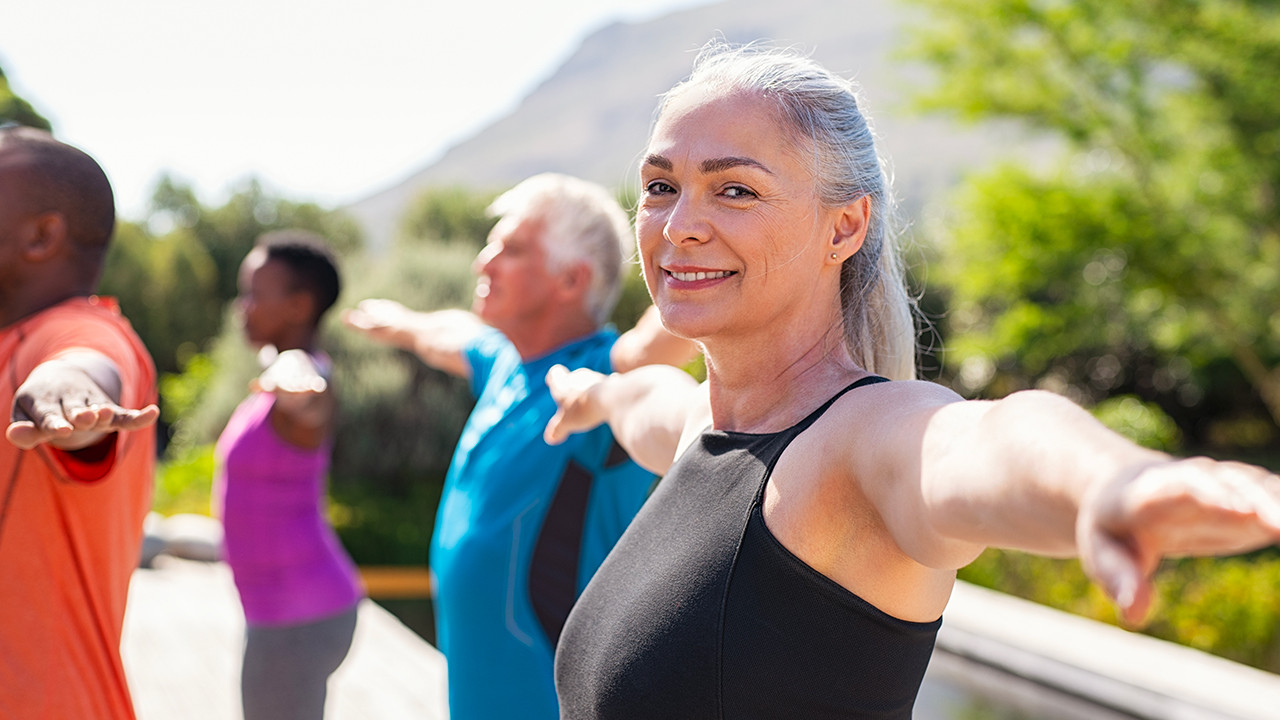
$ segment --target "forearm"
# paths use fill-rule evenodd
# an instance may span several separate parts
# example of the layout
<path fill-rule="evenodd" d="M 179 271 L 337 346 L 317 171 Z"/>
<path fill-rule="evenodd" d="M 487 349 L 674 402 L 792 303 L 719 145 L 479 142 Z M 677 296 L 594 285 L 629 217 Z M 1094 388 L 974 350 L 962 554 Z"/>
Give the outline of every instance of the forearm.
<path fill-rule="evenodd" d="M 1164 454 L 1142 448 L 1106 428 L 1076 404 L 1051 393 L 1035 391 L 1015 394 L 999 401 L 956 403 L 939 409 L 926 430 L 922 460 L 923 492 L 931 524 L 944 536 L 980 545 L 1020 549 L 1045 554 L 1064 556 L 1077 554 L 1076 520 L 1085 495 L 1096 486 L 1149 465 L 1169 460 Z"/>
<path fill-rule="evenodd" d="M 590 430 L 605 422 L 609 425 L 616 439 L 637 463 L 655 473 L 664 474 L 673 460 L 689 413 L 702 395 L 695 380 L 685 372 L 670 366 L 652 364 L 627 373 L 605 375 L 586 368 L 571 371 L 557 364 L 548 370 L 546 381 L 550 392 L 559 407 L 544 431 L 546 441 L 553 444 L 562 442 L 571 434 Z"/>
<path fill-rule="evenodd" d="M 466 377 L 470 371 L 464 357 L 464 348 L 486 327 L 474 314 L 463 310 L 446 310 L 423 313 L 410 310 L 398 302 L 381 299 L 368 299 L 343 314 L 344 324 L 378 342 L 412 352 L 426 364 L 449 373 Z"/>
<path fill-rule="evenodd" d="M 466 377 L 471 373 L 463 352 L 468 344 L 485 329 L 485 325 L 472 313 L 462 310 L 445 310 L 418 315 L 415 322 L 406 327 L 408 344 L 404 346 L 413 352 L 426 364 L 434 368 L 457 376 Z"/>
<path fill-rule="evenodd" d="M 618 441 L 641 466 L 658 474 L 665 473 L 673 462 L 689 412 L 691 402 L 699 392 L 697 382 L 685 372 L 669 366 L 651 364 L 626 373 L 609 375 L 597 388 L 596 401 L 603 409 L 605 419 Z"/>

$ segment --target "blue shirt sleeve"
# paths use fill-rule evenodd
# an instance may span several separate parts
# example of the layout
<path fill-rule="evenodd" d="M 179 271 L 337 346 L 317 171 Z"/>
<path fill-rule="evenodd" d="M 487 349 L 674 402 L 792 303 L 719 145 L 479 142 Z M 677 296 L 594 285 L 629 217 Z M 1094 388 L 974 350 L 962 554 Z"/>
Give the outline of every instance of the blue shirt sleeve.
<path fill-rule="evenodd" d="M 497 358 L 502 350 L 509 342 L 502 333 L 489 327 L 478 335 L 463 349 L 463 354 L 471 370 L 470 384 L 472 395 L 478 398 L 489 381 Z"/>

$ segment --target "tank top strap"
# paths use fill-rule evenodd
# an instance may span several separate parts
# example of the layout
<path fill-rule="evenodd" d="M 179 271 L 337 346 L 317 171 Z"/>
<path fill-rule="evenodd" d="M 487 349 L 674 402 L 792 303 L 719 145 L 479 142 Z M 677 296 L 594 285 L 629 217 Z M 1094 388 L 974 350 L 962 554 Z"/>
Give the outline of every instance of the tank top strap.
<path fill-rule="evenodd" d="M 808 428 L 815 422 L 838 400 L 844 395 L 854 389 L 865 386 L 889 381 L 889 379 L 881 376 L 873 375 L 868 375 L 846 386 L 794 426 L 783 433 L 793 438 Z"/>

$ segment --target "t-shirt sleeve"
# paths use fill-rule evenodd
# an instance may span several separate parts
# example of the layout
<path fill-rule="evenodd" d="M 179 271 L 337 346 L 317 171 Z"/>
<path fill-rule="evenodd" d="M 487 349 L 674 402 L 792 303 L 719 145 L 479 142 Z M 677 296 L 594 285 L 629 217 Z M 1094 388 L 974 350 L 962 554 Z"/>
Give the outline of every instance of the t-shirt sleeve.
<path fill-rule="evenodd" d="M 503 345 L 507 342 L 505 338 L 498 330 L 487 329 L 471 340 L 463 350 L 463 354 L 470 367 L 471 373 L 470 378 L 472 396 L 478 397 L 488 383 L 497 357 Z"/>
<path fill-rule="evenodd" d="M 22 346 L 18 365 L 22 378 L 40 364 L 74 352 L 87 350 L 99 353 L 111 360 L 119 372 L 121 383 L 120 406 L 128 408 L 139 408 L 155 401 L 154 374 L 149 370 L 150 360 L 141 357 L 128 329 L 109 317 L 85 313 L 73 316 L 55 316 L 33 330 Z"/>

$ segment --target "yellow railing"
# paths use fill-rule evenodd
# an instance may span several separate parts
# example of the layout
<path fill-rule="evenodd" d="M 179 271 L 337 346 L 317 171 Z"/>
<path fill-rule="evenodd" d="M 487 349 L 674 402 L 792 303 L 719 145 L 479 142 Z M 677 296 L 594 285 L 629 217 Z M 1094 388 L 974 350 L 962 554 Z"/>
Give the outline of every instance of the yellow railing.
<path fill-rule="evenodd" d="M 425 566 L 360 566 L 359 571 L 370 599 L 427 599 L 433 595 L 429 569 Z"/>

